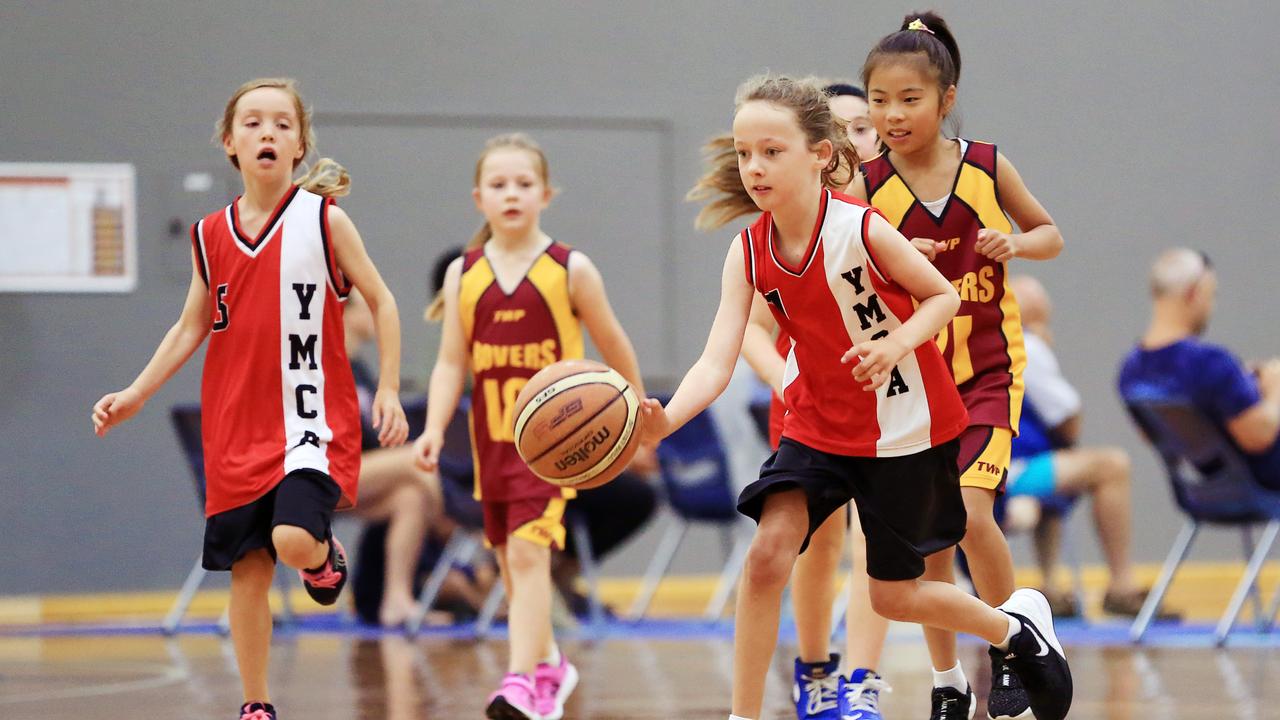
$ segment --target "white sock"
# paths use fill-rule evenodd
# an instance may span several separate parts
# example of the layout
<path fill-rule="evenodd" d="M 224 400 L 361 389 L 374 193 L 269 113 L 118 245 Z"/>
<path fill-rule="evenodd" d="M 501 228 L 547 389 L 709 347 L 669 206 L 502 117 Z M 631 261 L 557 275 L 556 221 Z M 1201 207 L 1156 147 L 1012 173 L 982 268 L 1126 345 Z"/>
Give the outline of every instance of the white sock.
<path fill-rule="evenodd" d="M 557 667 L 559 666 L 562 660 L 561 652 L 557 644 L 553 642 L 551 651 L 541 662 L 550 666 Z"/>
<path fill-rule="evenodd" d="M 1022 628 L 1021 622 L 1015 617 L 1009 614 L 1009 628 L 1006 637 L 1002 642 L 995 645 L 996 648 L 1002 651 L 1007 651 L 1012 637 L 1018 633 Z"/>
<path fill-rule="evenodd" d="M 933 682 L 933 687 L 938 688 L 951 687 L 961 693 L 965 693 L 969 686 L 961 665 L 958 661 L 953 668 L 940 672 L 936 670 L 932 670 Z"/>
<path fill-rule="evenodd" d="M 750 720 L 752 719 L 748 718 L 731 714 L 730 713 L 729 720 Z"/>

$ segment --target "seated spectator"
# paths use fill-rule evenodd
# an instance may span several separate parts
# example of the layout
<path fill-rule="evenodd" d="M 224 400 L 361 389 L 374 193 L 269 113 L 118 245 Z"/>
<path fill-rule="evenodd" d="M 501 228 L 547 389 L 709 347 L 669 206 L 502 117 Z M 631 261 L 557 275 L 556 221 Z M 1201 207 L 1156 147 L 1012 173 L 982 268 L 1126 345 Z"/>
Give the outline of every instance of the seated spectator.
<path fill-rule="evenodd" d="M 1130 459 L 1121 448 L 1078 446 L 1082 412 L 1080 395 L 1064 377 L 1052 348 L 1053 337 L 1049 325 L 1052 308 L 1044 286 L 1028 275 L 1010 280 L 1021 309 L 1027 360 L 1024 379 L 1026 385 L 1019 436 L 1015 439 L 1007 491 L 1012 503 L 1022 496 L 1031 496 L 1050 506 L 1052 497 L 1073 498 L 1086 494 L 1091 497 L 1094 522 L 1109 571 L 1109 582 L 1103 601 L 1104 612 L 1129 616 L 1137 615 L 1147 594 L 1135 584 L 1130 556 L 1131 520 Z M 1061 518 L 1058 514 L 1043 512 L 1035 532 L 1036 553 L 1044 578 L 1044 591 L 1057 615 L 1078 615 L 1073 595 L 1056 584 Z"/>
<path fill-rule="evenodd" d="M 1243 454 L 1259 484 L 1273 490 L 1280 490 L 1280 368 L 1280 357 L 1247 367 L 1225 348 L 1200 340 L 1214 309 L 1217 279 L 1207 254 L 1179 247 L 1160 254 L 1152 268 L 1150 278 L 1153 311 L 1151 323 L 1138 346 L 1124 359 L 1119 378 L 1119 392 L 1127 402 L 1146 400 L 1177 400 L 1191 403 L 1218 425 Z"/>
<path fill-rule="evenodd" d="M 652 449 L 641 447 L 626 471 L 605 485 L 589 490 L 581 490 L 568 506 L 571 513 L 582 513 L 595 559 L 600 562 L 643 528 L 656 510 L 657 492 L 648 478 L 658 471 L 656 455 Z M 571 612 L 580 617 L 585 616 L 589 610 L 588 600 L 577 588 L 577 579 L 582 570 L 577 558 L 577 539 L 574 527 L 571 523 L 566 528 L 565 552 L 554 554 L 552 562 L 552 580 Z"/>
<path fill-rule="evenodd" d="M 438 523 L 442 515 L 442 499 L 438 478 L 416 468 L 412 460 L 412 447 L 407 445 L 391 448 L 379 448 L 376 429 L 371 426 L 370 409 L 376 385 L 371 384 L 372 374 L 357 357 L 357 350 L 374 337 L 372 314 L 357 290 L 348 297 L 344 314 L 345 340 L 348 354 L 351 358 L 361 412 L 363 447 L 357 504 L 352 513 L 365 520 L 387 523 L 385 538 L 385 578 L 377 620 L 382 626 L 391 627 L 403 624 L 417 608 L 413 586 L 415 574 L 429 524 Z"/>

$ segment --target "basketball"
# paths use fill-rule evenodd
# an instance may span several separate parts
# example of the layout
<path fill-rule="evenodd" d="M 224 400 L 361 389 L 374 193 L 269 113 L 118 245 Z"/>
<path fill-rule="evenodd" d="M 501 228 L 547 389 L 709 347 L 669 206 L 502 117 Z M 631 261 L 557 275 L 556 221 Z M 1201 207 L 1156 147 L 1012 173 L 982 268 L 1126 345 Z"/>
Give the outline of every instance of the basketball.
<path fill-rule="evenodd" d="M 537 477 L 558 486 L 587 489 L 605 484 L 618 475 L 628 464 L 639 446 L 639 398 L 627 380 L 608 366 L 589 360 L 564 360 L 544 368 L 531 378 L 516 398 L 514 437 L 517 451 Z"/>

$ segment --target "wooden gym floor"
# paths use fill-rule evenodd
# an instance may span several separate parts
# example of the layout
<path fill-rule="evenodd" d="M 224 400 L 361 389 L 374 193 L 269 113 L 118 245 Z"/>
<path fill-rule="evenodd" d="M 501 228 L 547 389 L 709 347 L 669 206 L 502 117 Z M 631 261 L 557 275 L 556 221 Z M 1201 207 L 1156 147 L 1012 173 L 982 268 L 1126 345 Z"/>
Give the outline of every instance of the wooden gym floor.
<path fill-rule="evenodd" d="M 167 639 L 152 632 L 75 634 L 47 631 L 0 635 L 0 718 L 131 720 L 138 718 L 234 718 L 240 696 L 229 642 L 207 631 Z M 397 720 L 480 718 L 485 698 L 502 676 L 507 648 L 501 638 L 479 641 L 437 631 L 414 640 L 358 630 L 323 628 L 276 633 L 271 667 L 274 699 L 284 720 L 362 719 Z M 1245 629 L 1234 646 L 1222 652 L 1209 647 L 1204 633 L 1155 635 L 1158 646 L 1140 650 L 1124 643 L 1119 627 L 1108 632 L 1066 628 L 1063 634 L 1075 675 L 1076 697 L 1071 717 L 1092 720 L 1280 718 L 1280 641 Z M 562 646 L 581 670 L 582 680 L 567 708 L 566 719 L 722 720 L 728 716 L 732 647 L 727 622 L 714 627 L 688 623 L 650 629 L 633 625 L 612 627 L 603 640 L 566 639 Z M 918 633 L 894 630 L 883 667 L 895 690 L 881 703 L 888 719 L 923 719 L 928 716 L 929 662 Z M 783 642 L 767 690 L 765 718 L 789 718 L 790 644 Z M 988 680 L 986 655 L 981 645 L 962 644 L 963 663 L 981 697 Z"/>

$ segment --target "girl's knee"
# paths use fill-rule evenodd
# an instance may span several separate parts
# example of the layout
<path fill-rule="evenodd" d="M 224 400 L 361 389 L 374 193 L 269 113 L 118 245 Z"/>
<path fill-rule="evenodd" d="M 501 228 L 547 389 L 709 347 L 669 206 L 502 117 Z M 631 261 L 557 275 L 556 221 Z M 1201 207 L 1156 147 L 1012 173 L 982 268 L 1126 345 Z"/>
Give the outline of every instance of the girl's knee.
<path fill-rule="evenodd" d="M 536 572 L 550 573 L 550 549 L 522 539 L 513 537 L 505 546 L 506 559 L 508 570 L 512 575 L 521 575 Z"/>
<path fill-rule="evenodd" d="M 754 586 L 768 587 L 785 585 L 797 558 L 800 540 L 793 544 L 773 541 L 768 536 L 757 535 L 748 552 L 744 569 L 744 581 Z"/>
<path fill-rule="evenodd" d="M 321 544 L 307 531 L 299 527 L 287 525 L 277 525 L 272 530 L 272 541 L 279 561 L 291 567 L 298 568 L 308 567 L 312 565 L 317 546 Z"/>
<path fill-rule="evenodd" d="M 913 604 L 915 581 L 879 581 L 872 578 L 869 588 L 869 592 L 872 608 L 877 614 L 886 619 L 898 621 L 909 621 L 914 618 Z"/>

